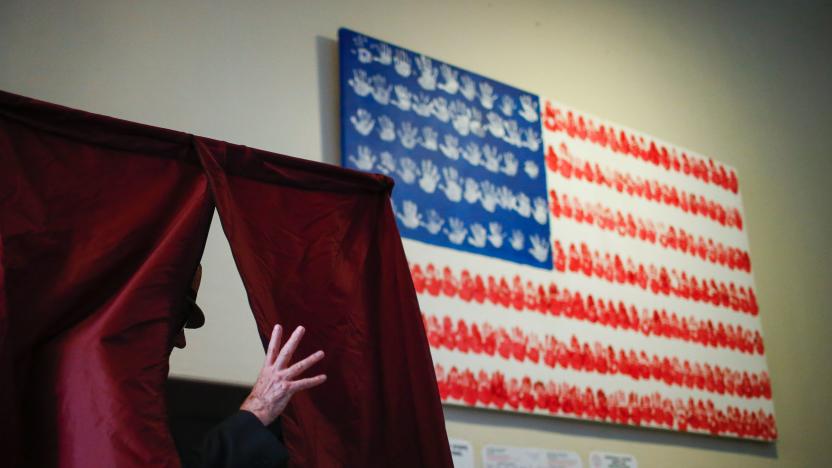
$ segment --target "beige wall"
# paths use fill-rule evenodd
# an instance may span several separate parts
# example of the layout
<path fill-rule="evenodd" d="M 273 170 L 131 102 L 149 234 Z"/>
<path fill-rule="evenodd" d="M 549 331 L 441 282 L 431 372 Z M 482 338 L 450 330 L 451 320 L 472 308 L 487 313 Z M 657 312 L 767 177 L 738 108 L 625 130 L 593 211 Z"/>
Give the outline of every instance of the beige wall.
<path fill-rule="evenodd" d="M 453 2 L 272 2 L 4 1 L 0 2 L 0 89 L 91 111 L 312 159 L 336 163 L 338 156 L 336 29 L 344 25 L 532 91 L 719 158 L 738 168 L 748 221 L 781 437 L 777 444 L 767 445 L 571 421 L 446 408 L 450 435 L 474 441 L 477 453 L 483 444 L 496 443 L 570 449 L 586 457 L 592 448 L 634 453 L 642 466 L 827 466 L 832 406 L 826 393 L 832 385 L 832 320 L 827 293 L 832 287 L 830 180 L 832 160 L 828 146 L 832 104 L 832 9 L 804 3 L 800 6 L 766 2 Z M 218 225 L 214 226 L 204 259 L 205 279 L 200 298 L 209 319 L 205 328 L 191 334 L 189 349 L 175 354 L 172 366 L 175 375 L 244 383 L 252 382 L 262 356 L 239 278 Z"/>

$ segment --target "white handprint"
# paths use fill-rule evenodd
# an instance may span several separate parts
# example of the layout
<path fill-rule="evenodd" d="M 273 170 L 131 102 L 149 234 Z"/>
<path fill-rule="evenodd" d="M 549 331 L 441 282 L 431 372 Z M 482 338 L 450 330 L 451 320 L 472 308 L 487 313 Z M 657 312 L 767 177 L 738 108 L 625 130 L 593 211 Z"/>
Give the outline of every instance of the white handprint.
<path fill-rule="evenodd" d="M 429 233 L 434 235 L 440 232 L 441 229 L 444 224 L 444 219 L 440 217 L 436 210 L 431 209 L 427 213 L 428 221 L 421 224 Z"/>
<path fill-rule="evenodd" d="M 536 152 L 540 148 L 541 140 L 536 130 L 530 127 L 523 130 L 523 138 L 522 145 L 526 147 L 531 151 Z"/>
<path fill-rule="evenodd" d="M 531 217 L 532 212 L 531 203 L 528 196 L 521 192 L 516 196 L 515 203 L 515 210 L 519 214 L 525 218 Z"/>
<path fill-rule="evenodd" d="M 499 170 L 509 176 L 515 176 L 518 170 L 519 166 L 519 162 L 512 152 L 507 152 L 502 154 L 503 163 L 503 167 Z"/>
<path fill-rule="evenodd" d="M 383 115 L 378 118 L 378 126 L 377 130 L 379 135 L 379 138 L 384 141 L 391 141 L 395 140 L 396 136 L 395 127 L 393 121 L 387 116 Z"/>
<path fill-rule="evenodd" d="M 480 148 L 476 143 L 471 142 L 462 150 L 462 156 L 467 162 L 473 166 L 478 166 L 481 162 L 481 158 L 482 154 Z"/>
<path fill-rule="evenodd" d="M 417 96 L 413 94 L 412 101 L 412 108 L 415 113 L 423 117 L 429 117 L 432 113 L 433 109 L 431 97 L 425 93 L 421 93 Z"/>
<path fill-rule="evenodd" d="M 438 168 L 430 160 L 424 159 L 421 164 L 422 166 L 422 175 L 419 181 L 419 185 L 423 191 L 430 194 L 435 191 L 437 184 L 440 179 Z"/>
<path fill-rule="evenodd" d="M 435 68 L 431 59 L 423 55 L 421 55 L 416 58 L 416 64 L 420 71 L 420 75 L 417 81 L 423 89 L 431 91 L 436 88 L 436 81 L 439 71 Z"/>
<path fill-rule="evenodd" d="M 348 158 L 358 169 L 368 171 L 372 169 L 376 161 L 376 157 L 372 153 L 370 148 L 362 145 L 357 148 L 358 157 L 352 156 L 354 155 L 349 155 Z"/>
<path fill-rule="evenodd" d="M 418 137 L 419 129 L 411 124 L 412 123 L 406 121 L 401 123 L 397 132 L 400 142 L 405 148 L 409 149 L 413 149 L 418 143 L 419 139 Z"/>
<path fill-rule="evenodd" d="M 467 229 L 464 224 L 460 219 L 451 217 L 448 221 L 450 229 L 450 231 L 446 228 L 443 232 L 447 235 L 449 240 L 454 244 L 458 245 L 463 243 L 467 235 Z"/>
<path fill-rule="evenodd" d="M 542 238 L 536 235 L 532 235 L 530 239 L 532 246 L 528 251 L 534 258 L 540 262 L 544 262 L 548 255 L 549 250 L 549 246 L 547 242 Z"/>
<path fill-rule="evenodd" d="M 480 223 L 476 223 L 470 226 L 471 234 L 468 240 L 470 244 L 476 247 L 484 247 L 486 243 L 487 237 L 487 231 Z"/>
<path fill-rule="evenodd" d="M 500 168 L 501 160 L 502 156 L 498 152 L 497 147 L 490 145 L 484 145 L 482 150 L 485 161 L 483 165 L 489 171 L 495 173 L 499 172 Z"/>
<path fill-rule="evenodd" d="M 515 195 L 507 186 L 502 186 L 497 190 L 498 204 L 502 209 L 508 210 L 512 210 L 515 205 Z"/>
<path fill-rule="evenodd" d="M 392 62 L 392 50 L 390 46 L 384 43 L 379 43 L 372 46 L 376 51 L 377 53 L 374 60 L 378 62 L 383 65 L 390 65 Z"/>
<path fill-rule="evenodd" d="M 471 204 L 475 203 L 480 200 L 481 193 L 480 188 L 478 183 L 475 179 L 471 178 L 465 178 L 465 188 L 464 197 L 467 202 Z"/>
<path fill-rule="evenodd" d="M 541 197 L 536 197 L 534 200 L 534 218 L 538 223 L 542 225 L 547 222 L 548 214 L 546 201 Z"/>
<path fill-rule="evenodd" d="M 365 97 L 372 92 L 372 86 L 366 71 L 361 69 L 355 69 L 353 72 L 353 77 L 348 80 L 348 83 L 358 96 Z"/>
<path fill-rule="evenodd" d="M 459 141 L 456 137 L 450 134 L 444 135 L 443 143 L 439 147 L 443 154 L 450 159 L 455 160 L 459 158 L 460 153 L 460 149 L 458 145 Z"/>
<path fill-rule="evenodd" d="M 397 213 L 397 217 L 399 218 L 404 226 L 410 229 L 416 229 L 421 225 L 422 215 L 418 211 L 417 205 L 411 201 L 407 200 L 402 202 L 403 210 L 401 213 Z"/>
<path fill-rule="evenodd" d="M 490 181 L 484 181 L 480 183 L 481 192 L 480 197 L 480 204 L 487 212 L 494 212 L 499 201 L 498 196 L 497 189 Z"/>
<path fill-rule="evenodd" d="M 419 174 L 419 170 L 415 162 L 411 158 L 404 157 L 399 160 L 399 167 L 397 173 L 403 182 L 410 184 L 415 182 L 416 178 Z"/>
<path fill-rule="evenodd" d="M 400 49 L 396 51 L 394 58 L 394 67 L 396 71 L 400 76 L 405 77 L 409 77 L 412 71 L 411 60 L 407 52 Z"/>
<path fill-rule="evenodd" d="M 514 249 L 519 251 L 523 249 L 524 243 L 524 237 L 523 233 L 519 230 L 516 229 L 512 231 L 512 235 L 509 242 Z"/>
<path fill-rule="evenodd" d="M 467 100 L 471 101 L 476 98 L 477 93 L 476 89 L 476 85 L 474 81 L 470 76 L 466 75 L 462 75 L 460 79 L 461 85 L 460 92 Z"/>
<path fill-rule="evenodd" d="M 539 166 L 535 162 L 531 160 L 527 160 L 524 164 L 524 171 L 531 179 L 535 179 L 539 174 Z"/>
<path fill-rule="evenodd" d="M 487 121 L 487 127 L 490 133 L 496 138 L 501 138 L 505 135 L 505 131 L 503 123 L 503 119 L 497 113 L 492 111 L 487 113 L 486 117 Z"/>
<path fill-rule="evenodd" d="M 471 115 L 469 125 L 470 132 L 475 135 L 481 138 L 485 137 L 488 131 L 482 120 L 483 118 L 482 114 L 477 108 L 471 108 Z"/>
<path fill-rule="evenodd" d="M 465 136 L 470 132 L 470 127 L 471 112 L 463 101 L 455 100 L 449 105 L 449 111 L 453 127 L 460 135 Z"/>
<path fill-rule="evenodd" d="M 538 113 L 537 106 L 532 97 L 528 95 L 524 95 L 519 98 L 522 110 L 519 113 L 519 115 L 529 122 L 534 122 L 538 120 Z"/>
<path fill-rule="evenodd" d="M 457 170 L 452 167 L 445 167 L 442 172 L 444 179 L 444 184 L 440 185 L 439 187 L 445 194 L 448 199 L 453 202 L 459 202 L 462 197 L 462 188 L 459 182 L 459 175 Z"/>
<path fill-rule="evenodd" d="M 479 93 L 480 103 L 484 108 L 488 109 L 492 109 L 493 105 L 497 98 L 497 96 L 494 92 L 493 86 L 487 82 L 479 82 Z"/>
<path fill-rule="evenodd" d="M 500 248 L 503 244 L 505 237 L 502 229 L 502 225 L 496 222 L 490 222 L 489 225 L 489 232 L 488 239 L 495 248 Z"/>
<path fill-rule="evenodd" d="M 396 163 L 394 158 L 390 152 L 384 151 L 380 153 L 380 161 L 377 167 L 378 171 L 388 175 L 396 171 Z"/>
<path fill-rule="evenodd" d="M 356 48 L 356 52 L 359 62 L 364 63 L 370 63 L 373 59 L 372 54 L 366 45 L 369 40 L 365 37 L 360 35 L 356 35 L 353 39 L 354 44 Z"/>
<path fill-rule="evenodd" d="M 450 94 L 455 94 L 459 88 L 459 84 L 457 78 L 458 72 L 445 63 L 440 66 L 440 71 L 442 75 L 443 79 L 443 83 L 439 84 L 438 88 Z"/>
<path fill-rule="evenodd" d="M 450 114 L 447 101 L 444 97 L 438 97 L 432 100 L 432 111 L 434 116 L 439 120 L 444 123 L 448 122 L 450 119 Z"/>
<path fill-rule="evenodd" d="M 505 137 L 504 135 L 503 140 L 507 143 L 517 147 L 523 147 L 520 128 L 517 122 L 513 120 L 505 120 L 504 123 Z"/>
<path fill-rule="evenodd" d="M 372 131 L 375 124 L 375 120 L 369 112 L 362 108 L 356 110 L 356 114 L 350 117 L 350 121 L 354 126 L 357 132 L 365 136 L 369 135 Z"/>
<path fill-rule="evenodd" d="M 389 103 L 392 86 L 387 84 L 387 81 L 385 77 L 381 75 L 375 75 L 371 78 L 373 87 L 372 93 L 375 101 L 382 105 L 386 105 Z"/>
<path fill-rule="evenodd" d="M 422 128 L 422 138 L 421 145 L 426 149 L 432 151 L 436 151 L 438 148 L 438 134 L 432 127 L 426 126 Z"/>
<path fill-rule="evenodd" d="M 512 97 L 508 95 L 504 95 L 501 100 L 500 109 L 504 115 L 508 116 L 512 115 L 516 107 L 516 105 Z"/>
<path fill-rule="evenodd" d="M 411 102 L 412 94 L 406 86 L 402 85 L 396 85 L 394 88 L 396 98 L 391 103 L 401 110 L 405 111 L 409 111 L 411 107 Z"/>

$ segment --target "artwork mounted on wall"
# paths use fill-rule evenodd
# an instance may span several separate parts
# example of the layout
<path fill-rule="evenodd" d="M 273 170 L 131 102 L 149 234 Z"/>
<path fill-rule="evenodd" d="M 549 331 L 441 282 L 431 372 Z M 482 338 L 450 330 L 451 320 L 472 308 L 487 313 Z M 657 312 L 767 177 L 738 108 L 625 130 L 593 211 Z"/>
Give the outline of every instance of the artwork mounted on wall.
<path fill-rule="evenodd" d="M 440 390 L 444 403 L 764 440 L 776 439 L 773 403 L 737 175 L 732 168 L 697 153 L 416 52 L 342 28 L 339 32 L 343 166 L 387 175 L 397 181 L 392 198 L 433 355 Z"/>

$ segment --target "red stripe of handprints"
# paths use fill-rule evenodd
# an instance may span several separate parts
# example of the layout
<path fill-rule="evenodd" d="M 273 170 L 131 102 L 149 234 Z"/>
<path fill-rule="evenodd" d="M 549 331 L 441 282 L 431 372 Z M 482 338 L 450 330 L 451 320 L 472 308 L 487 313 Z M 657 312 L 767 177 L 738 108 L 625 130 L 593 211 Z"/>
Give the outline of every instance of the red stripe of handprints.
<path fill-rule="evenodd" d="M 656 354 L 649 356 L 645 350 L 615 349 L 610 345 L 605 346 L 596 340 L 593 344 L 579 341 L 573 334 L 568 343 L 548 334 L 540 338 L 536 333 L 527 333 L 515 326 L 510 333 L 503 327 L 493 327 L 487 323 L 480 325 L 459 319 L 455 325 L 449 316 L 422 315 L 430 345 L 434 347 L 481 355 L 496 356 L 523 362 L 527 359 L 535 364 L 541 362 L 551 368 L 560 368 L 611 375 L 620 374 L 635 380 L 656 380 L 670 386 L 677 386 L 742 397 L 771 399 L 770 379 L 767 372 L 751 373 L 698 362 L 691 362 L 685 359 L 662 357 Z"/>
<path fill-rule="evenodd" d="M 742 215 L 737 208 L 723 206 L 721 203 L 678 189 L 674 186 L 650 179 L 645 179 L 612 169 L 600 167 L 597 163 L 593 165 L 571 155 L 565 143 L 561 143 L 557 153 L 553 147 L 547 145 L 546 166 L 552 172 L 566 179 L 575 179 L 603 186 L 621 193 L 673 207 L 691 215 L 707 218 L 723 226 L 736 228 L 742 232 L 743 222 Z"/>
<path fill-rule="evenodd" d="M 566 133 L 572 138 L 588 141 L 609 149 L 613 152 L 631 156 L 669 171 L 680 173 L 693 177 L 703 182 L 721 187 L 734 193 L 738 193 L 738 181 L 735 171 L 710 158 L 704 159 L 682 152 L 680 156 L 676 150 L 646 139 L 603 124 L 596 126 L 593 120 L 580 115 L 576 116 L 572 111 L 563 111 L 550 102 L 546 102 L 543 114 L 543 125 L 549 131 Z"/>
<path fill-rule="evenodd" d="M 674 268 L 668 273 L 667 267 L 635 263 L 630 256 L 623 260 L 620 255 L 607 252 L 601 253 L 596 249 L 591 252 L 585 241 L 578 244 L 570 243 L 567 251 L 557 239 L 553 244 L 553 260 L 556 270 L 563 272 L 568 271 L 602 279 L 609 282 L 634 286 L 644 290 L 648 290 L 657 295 L 673 296 L 686 300 L 705 303 L 756 316 L 759 310 L 755 294 L 752 287 L 737 286 L 732 282 L 718 282 L 714 279 L 698 278 L 694 275 Z"/>
<path fill-rule="evenodd" d="M 567 288 L 559 288 L 553 281 L 546 285 L 524 281 L 516 274 L 510 284 L 506 277 L 483 276 L 464 269 L 459 275 L 447 266 L 438 268 L 429 262 L 424 269 L 420 264 L 411 263 L 410 267 L 415 289 L 420 294 L 429 294 L 433 296 L 457 297 L 465 302 L 488 303 L 521 311 L 526 310 L 588 322 L 615 329 L 631 330 L 647 336 L 658 336 L 712 347 L 729 349 L 749 354 L 764 354 L 764 346 L 761 334 L 757 331 L 753 332 L 741 326 L 690 317 L 679 317 L 675 312 L 656 309 L 651 310 L 621 301 L 615 302 L 588 294 L 585 299 L 578 290 L 573 293 Z"/>
<path fill-rule="evenodd" d="M 731 270 L 751 272 L 751 262 L 749 254 L 743 249 L 728 246 L 701 235 L 696 238 L 683 228 L 658 224 L 658 229 L 653 221 L 616 211 L 600 203 L 582 203 L 576 196 L 570 201 L 565 193 L 557 193 L 554 189 L 549 191 L 550 203 L 550 211 L 554 217 L 571 219 L 579 223 L 594 225 L 604 230 L 614 232 L 623 237 L 629 237 L 653 244 L 657 244 L 664 248 L 682 252 L 712 263 L 724 266 Z"/>
<path fill-rule="evenodd" d="M 634 425 L 652 425 L 684 431 L 708 432 L 717 435 L 731 435 L 769 440 L 774 440 L 778 435 L 773 415 L 763 410 L 751 411 L 731 405 L 718 409 L 711 399 L 672 400 L 657 392 L 647 394 L 619 391 L 607 393 L 603 390 L 577 386 L 562 382 L 533 380 L 529 377 L 507 379 L 502 372 L 487 373 L 483 369 L 478 372 L 453 366 L 446 372 L 442 364 L 434 364 L 440 395 L 443 401 L 458 400 L 467 404 L 529 412 L 540 410 L 556 415 L 564 415 L 587 419 Z"/>

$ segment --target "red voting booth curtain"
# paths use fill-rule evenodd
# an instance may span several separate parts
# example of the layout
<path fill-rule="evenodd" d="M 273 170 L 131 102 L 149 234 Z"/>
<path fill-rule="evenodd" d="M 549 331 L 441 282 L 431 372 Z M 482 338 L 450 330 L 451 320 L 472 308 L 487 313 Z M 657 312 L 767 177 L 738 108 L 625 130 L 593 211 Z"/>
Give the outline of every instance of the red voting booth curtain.
<path fill-rule="evenodd" d="M 302 323 L 308 330 L 297 357 L 322 348 L 328 355 L 320 369 L 330 377 L 323 386 L 295 397 L 283 417 L 286 442 L 294 466 L 451 466 L 443 417 L 429 353 L 415 295 L 389 203 L 391 180 L 212 140 L 68 109 L 0 92 L 0 421 L 0 443 L 9 466 L 179 466 L 167 425 L 163 390 L 172 338 L 182 324 L 181 307 L 188 284 L 203 251 L 215 203 L 245 285 L 263 342 L 276 322 L 291 328 Z"/>
<path fill-rule="evenodd" d="M 0 95 L 0 234 L 3 252 L 2 273 L 7 304 L 0 312 L 0 377 L 2 393 L 1 443 L 9 444 L 2 457 L 12 456 L 11 466 L 174 466 L 178 464 L 166 424 L 163 386 L 168 370 L 169 342 L 178 325 L 175 316 L 203 249 L 213 209 L 208 185 L 188 136 L 45 105 L 7 95 Z"/>
<path fill-rule="evenodd" d="M 340 466 L 346 461 L 362 461 L 352 466 L 430 467 L 450 465 L 443 419 L 428 346 L 415 293 L 389 201 L 392 180 L 382 176 L 371 176 L 232 145 L 200 141 L 199 148 L 205 167 L 211 181 L 221 219 L 248 294 L 261 336 L 267 339 L 275 322 L 285 324 L 290 330 L 301 323 L 309 329 L 297 354 L 303 356 L 322 348 L 327 354 L 321 370 L 329 376 L 326 384 L 296 396 L 282 420 L 292 460 L 300 466 Z"/>

